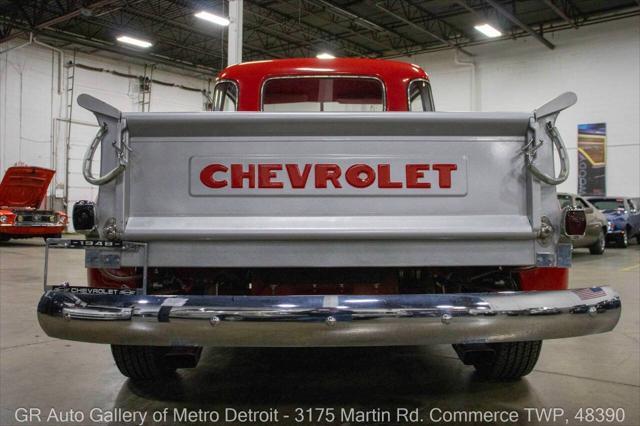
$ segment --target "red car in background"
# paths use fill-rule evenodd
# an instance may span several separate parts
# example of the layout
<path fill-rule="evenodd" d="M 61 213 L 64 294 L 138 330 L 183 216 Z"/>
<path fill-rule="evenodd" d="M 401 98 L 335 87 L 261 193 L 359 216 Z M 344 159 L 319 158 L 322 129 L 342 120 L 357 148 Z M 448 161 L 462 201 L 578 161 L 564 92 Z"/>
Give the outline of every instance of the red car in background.
<path fill-rule="evenodd" d="M 52 237 L 59 238 L 66 227 L 68 218 L 65 212 L 39 209 L 46 194 L 49 185 L 55 173 L 55 170 L 30 166 L 13 166 L 7 170 L 0 184 L 0 241 L 7 241 L 11 239 L 39 237 L 48 238 Z"/>

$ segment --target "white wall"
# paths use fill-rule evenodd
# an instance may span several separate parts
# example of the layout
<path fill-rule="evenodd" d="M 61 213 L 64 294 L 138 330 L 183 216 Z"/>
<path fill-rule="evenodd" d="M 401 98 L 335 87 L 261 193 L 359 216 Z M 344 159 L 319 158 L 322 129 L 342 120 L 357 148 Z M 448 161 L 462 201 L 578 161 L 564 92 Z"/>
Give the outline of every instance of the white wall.
<path fill-rule="evenodd" d="M 54 183 L 50 188 L 50 193 L 60 198 L 64 192 L 65 174 L 65 149 L 66 123 L 55 119 L 66 118 L 66 80 L 68 69 L 63 67 L 62 94 L 58 93 L 58 56 L 45 47 L 30 45 L 0 54 L 0 175 L 9 167 L 17 163 L 53 168 L 57 170 Z M 84 181 L 81 172 L 82 158 L 97 129 L 94 116 L 77 105 L 75 100 L 80 93 L 88 93 L 109 103 L 122 111 L 140 111 L 138 80 L 118 76 L 108 73 L 91 71 L 75 67 L 74 99 L 69 154 L 69 209 L 76 200 L 96 198 L 97 189 Z M 202 111 L 204 99 L 201 93 L 154 84 L 151 93 L 151 111 Z M 142 76 L 145 66 L 130 64 L 127 60 L 117 61 L 106 58 L 77 54 L 76 63 Z M 207 87 L 206 80 L 155 70 L 153 74 L 154 79 L 201 89 Z M 0 51 L 23 43 L 17 40 L 9 44 L 0 45 Z M 65 52 L 65 62 L 72 58 L 72 52 Z"/>
<path fill-rule="evenodd" d="M 402 59 L 422 66 L 431 77 L 436 106 L 438 110 L 531 111 L 564 91 L 574 91 L 578 96 L 578 104 L 561 114 L 557 125 L 570 151 L 571 165 L 571 177 L 558 188 L 564 191 L 577 192 L 577 124 L 606 122 L 607 126 L 607 158 L 606 181 L 608 193 L 615 195 L 640 196 L 640 19 L 635 17 L 608 23 L 595 25 L 544 35 L 557 46 L 555 50 L 548 49 L 530 37 L 468 48 L 476 57 L 459 59 L 475 61 L 476 105 L 472 105 L 472 71 L 469 67 L 454 64 L 454 52 L 450 50 L 431 54 L 419 55 Z"/>

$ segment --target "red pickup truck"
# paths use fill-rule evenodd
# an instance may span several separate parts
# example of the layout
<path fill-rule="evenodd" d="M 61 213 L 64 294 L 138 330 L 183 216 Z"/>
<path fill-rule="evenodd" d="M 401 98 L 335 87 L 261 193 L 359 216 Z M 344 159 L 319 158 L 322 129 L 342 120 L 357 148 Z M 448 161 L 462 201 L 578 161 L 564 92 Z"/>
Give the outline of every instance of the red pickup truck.
<path fill-rule="evenodd" d="M 47 287 L 38 307 L 39 322 L 50 337 L 109 344 L 120 372 L 134 379 L 158 378 L 197 364 L 202 346 L 358 346 L 452 344 L 462 360 L 490 378 L 513 379 L 528 374 L 536 363 L 543 340 L 611 331 L 619 319 L 621 304 L 617 293 L 606 285 L 568 290 L 567 270 L 571 260 L 571 237 L 585 233 L 585 211 L 559 207 L 555 186 L 568 178 L 568 154 L 554 124 L 559 113 L 574 104 L 577 96 L 567 92 L 532 112 L 512 113 L 475 112 L 461 113 L 435 112 L 428 76 L 420 67 L 402 62 L 365 59 L 290 59 L 237 64 L 222 71 L 215 86 L 212 113 L 125 113 L 88 95 L 80 95 L 78 103 L 94 113 L 101 127 L 84 159 L 85 179 L 100 186 L 98 203 L 82 202 L 74 206 L 74 229 L 88 233 L 86 241 L 56 240 L 51 247 L 85 248 L 90 287 L 65 286 Z M 90 162 L 101 146 L 101 175 L 93 176 Z M 554 146 L 560 158 L 560 171 L 554 171 Z"/>

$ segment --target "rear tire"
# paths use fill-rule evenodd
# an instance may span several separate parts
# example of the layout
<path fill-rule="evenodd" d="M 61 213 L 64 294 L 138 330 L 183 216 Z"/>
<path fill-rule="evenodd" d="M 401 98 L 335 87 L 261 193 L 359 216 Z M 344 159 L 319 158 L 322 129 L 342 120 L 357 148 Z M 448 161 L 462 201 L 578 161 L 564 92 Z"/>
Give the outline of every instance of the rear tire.
<path fill-rule="evenodd" d="M 589 247 L 590 254 L 595 255 L 601 255 L 605 252 L 606 240 L 606 236 L 605 231 L 601 229 L 599 235 L 598 239 L 593 245 Z"/>
<path fill-rule="evenodd" d="M 482 345 L 453 345 L 460 358 L 465 364 L 474 366 L 478 374 L 486 379 L 507 381 L 516 380 L 530 373 L 533 369 L 539 357 L 542 345 L 542 341 L 525 341 L 515 342 L 493 343 Z"/>
<path fill-rule="evenodd" d="M 134 380 L 155 380 L 164 379 L 172 377 L 178 368 L 191 368 L 196 367 L 199 360 L 202 348 L 157 347 L 150 346 L 111 345 L 112 354 L 116 365 L 122 374 Z"/>

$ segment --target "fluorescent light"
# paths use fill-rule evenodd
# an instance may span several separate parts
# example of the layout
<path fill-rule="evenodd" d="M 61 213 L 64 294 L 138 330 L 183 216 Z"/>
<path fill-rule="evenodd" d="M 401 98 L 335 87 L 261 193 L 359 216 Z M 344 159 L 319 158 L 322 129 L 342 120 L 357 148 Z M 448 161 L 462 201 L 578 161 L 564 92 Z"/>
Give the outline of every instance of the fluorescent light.
<path fill-rule="evenodd" d="M 152 46 L 152 43 L 148 41 L 142 40 L 127 36 L 120 36 L 116 38 L 120 42 L 129 44 L 134 45 L 138 47 L 144 48 L 148 48 Z"/>
<path fill-rule="evenodd" d="M 335 59 L 335 56 L 331 54 L 326 52 L 323 52 L 318 54 L 315 56 L 319 59 Z"/>
<path fill-rule="evenodd" d="M 492 26 L 488 24 L 481 24 L 483 25 L 478 25 L 474 26 L 475 29 L 488 37 L 493 38 L 499 37 L 503 34 L 498 30 Z"/>
<path fill-rule="evenodd" d="M 195 14 L 196 17 L 222 26 L 228 26 L 230 23 L 229 19 L 204 11 L 202 11 Z"/>

